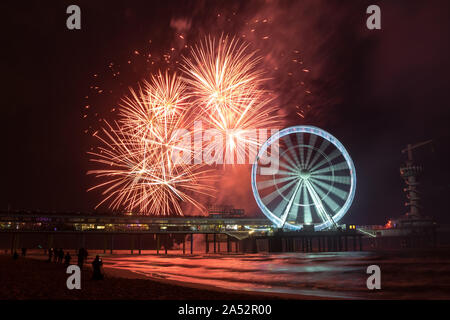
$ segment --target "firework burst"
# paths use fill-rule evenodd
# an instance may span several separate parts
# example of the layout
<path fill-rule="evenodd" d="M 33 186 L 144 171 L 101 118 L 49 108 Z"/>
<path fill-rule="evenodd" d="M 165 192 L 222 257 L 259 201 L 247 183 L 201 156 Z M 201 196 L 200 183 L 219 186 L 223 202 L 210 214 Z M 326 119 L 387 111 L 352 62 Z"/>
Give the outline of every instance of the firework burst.
<path fill-rule="evenodd" d="M 188 125 L 190 111 L 185 100 L 185 87 L 177 77 L 159 73 L 157 77 L 152 77 L 151 82 L 146 82 L 136 91 L 130 88 L 130 95 L 123 99 L 120 114 L 121 119 L 113 125 L 108 125 L 100 133 L 95 135 L 101 143 L 96 152 L 91 152 L 91 161 L 101 164 L 104 168 L 97 170 L 91 170 L 87 174 L 93 174 L 105 181 L 88 190 L 101 188 L 105 197 L 97 206 L 109 201 L 111 209 L 117 210 L 123 208 L 129 211 L 153 215 L 183 214 L 180 203 L 184 201 L 189 203 L 203 211 L 204 207 L 189 194 L 193 193 L 211 195 L 212 188 L 208 184 L 212 177 L 208 171 L 199 166 L 190 166 L 190 150 L 179 143 L 180 136 L 179 129 L 184 128 Z"/>
<path fill-rule="evenodd" d="M 186 76 L 185 82 L 190 86 L 191 97 L 195 105 L 202 109 L 204 117 L 209 125 L 223 133 L 226 138 L 225 147 L 225 153 L 240 158 L 246 158 L 248 154 L 245 148 L 237 149 L 238 145 L 252 144 L 258 146 L 258 140 L 251 134 L 253 129 L 270 128 L 276 128 L 279 124 L 280 119 L 276 114 L 276 108 L 273 104 L 273 94 L 262 88 L 265 81 L 262 70 L 259 66 L 261 58 L 257 56 L 255 51 L 250 51 L 247 45 L 233 38 L 221 37 L 217 40 L 209 37 L 192 49 L 191 57 L 184 59 L 183 70 Z M 215 148 L 211 145 L 206 148 Z"/>

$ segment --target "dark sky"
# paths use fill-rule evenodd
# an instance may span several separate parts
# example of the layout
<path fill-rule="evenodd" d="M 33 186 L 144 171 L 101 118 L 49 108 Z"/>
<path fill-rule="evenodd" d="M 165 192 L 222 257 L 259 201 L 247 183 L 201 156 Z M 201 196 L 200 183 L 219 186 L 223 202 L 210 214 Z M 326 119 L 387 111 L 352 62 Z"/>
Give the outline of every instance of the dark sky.
<path fill-rule="evenodd" d="M 415 155 L 425 167 L 422 183 L 425 212 L 443 222 L 450 222 L 447 198 L 449 194 L 448 143 L 449 102 L 450 94 L 449 75 L 450 3 L 446 1 L 244 1 L 129 1 L 34 1 L 2 3 L 2 52 L 7 55 L 2 61 L 4 87 L 2 101 L 3 127 L 7 142 L 3 149 L 2 191 L 0 195 L 0 208 L 91 212 L 98 201 L 99 193 L 86 193 L 93 180 L 85 175 L 89 165 L 86 153 L 92 144 L 90 135 L 84 133 L 88 122 L 82 116 L 93 74 L 101 74 L 110 61 L 125 63 L 132 52 L 152 41 L 152 50 L 161 52 L 179 44 L 176 39 L 176 21 L 190 21 L 190 26 L 184 31 L 190 42 L 208 33 L 241 34 L 255 17 L 273 14 L 275 23 L 270 27 L 274 46 L 265 46 L 255 40 L 253 46 L 276 59 L 292 46 L 298 46 L 311 73 L 305 80 L 312 91 L 312 97 L 300 96 L 288 88 L 288 81 L 277 81 L 282 106 L 290 116 L 290 124 L 309 124 L 319 126 L 336 136 L 346 147 L 355 162 L 358 182 L 355 201 L 342 222 L 362 224 L 380 223 L 406 212 L 399 167 L 404 160 L 400 150 L 407 144 L 434 138 L 433 147 L 418 149 Z M 382 12 L 382 30 L 370 31 L 365 28 L 365 9 L 370 4 L 379 4 Z M 72 31 L 66 29 L 66 7 L 71 4 L 80 5 L 82 14 L 82 30 Z M 133 85 L 147 74 L 137 67 L 132 67 L 120 78 L 124 87 Z M 297 100 L 308 99 L 312 107 L 305 119 L 291 116 Z M 116 95 L 88 101 L 105 114 L 116 102 Z M 291 67 L 280 61 L 283 71 Z"/>

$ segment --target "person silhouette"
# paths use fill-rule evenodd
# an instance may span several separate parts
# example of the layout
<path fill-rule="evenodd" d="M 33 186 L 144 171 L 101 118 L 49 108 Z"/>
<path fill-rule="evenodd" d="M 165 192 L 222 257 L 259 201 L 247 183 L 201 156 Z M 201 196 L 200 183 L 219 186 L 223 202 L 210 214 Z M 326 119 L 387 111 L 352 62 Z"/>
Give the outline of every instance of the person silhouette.
<path fill-rule="evenodd" d="M 48 253 L 48 260 L 46 261 L 51 262 L 53 253 L 53 250 L 54 252 L 53 248 L 49 248 Z"/>
<path fill-rule="evenodd" d="M 63 249 L 60 249 L 58 253 L 58 263 L 62 263 L 64 258 L 64 253 Z"/>
<path fill-rule="evenodd" d="M 93 272 L 92 279 L 95 280 L 102 280 L 104 276 L 103 275 L 101 271 L 101 268 L 103 264 L 101 259 L 98 254 L 94 260 L 93 260 L 92 264 L 93 268 Z"/>
<path fill-rule="evenodd" d="M 18 251 L 14 251 L 13 258 L 15 260 L 17 260 L 19 256 L 17 252 Z"/>
<path fill-rule="evenodd" d="M 67 252 L 64 258 L 64 262 L 65 266 L 69 266 L 70 265 L 71 257 L 70 253 L 68 252 Z"/>

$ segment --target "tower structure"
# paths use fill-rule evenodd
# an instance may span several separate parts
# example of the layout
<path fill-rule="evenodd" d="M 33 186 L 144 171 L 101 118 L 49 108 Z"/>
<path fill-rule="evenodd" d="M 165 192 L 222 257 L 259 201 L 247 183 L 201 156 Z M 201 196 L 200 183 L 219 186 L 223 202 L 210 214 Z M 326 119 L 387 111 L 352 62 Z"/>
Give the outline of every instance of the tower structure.
<path fill-rule="evenodd" d="M 418 218 L 421 216 L 420 209 L 421 209 L 420 202 L 420 192 L 418 188 L 419 184 L 418 177 L 423 171 L 423 167 L 414 163 L 412 151 L 417 148 L 423 146 L 432 142 L 432 140 L 428 140 L 423 142 L 412 145 L 413 144 L 408 144 L 406 148 L 402 150 L 402 153 L 407 153 L 407 159 L 405 164 L 400 169 L 400 176 L 404 179 L 406 186 L 403 190 L 406 194 L 407 202 L 405 202 L 405 206 L 406 206 L 410 209 L 406 214 L 406 216 L 414 218 Z"/>

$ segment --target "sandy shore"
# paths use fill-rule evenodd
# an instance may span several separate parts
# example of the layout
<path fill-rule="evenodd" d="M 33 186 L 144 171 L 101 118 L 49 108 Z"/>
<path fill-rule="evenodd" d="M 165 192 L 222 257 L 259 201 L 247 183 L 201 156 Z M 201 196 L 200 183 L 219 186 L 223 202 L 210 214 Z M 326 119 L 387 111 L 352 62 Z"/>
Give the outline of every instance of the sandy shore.
<path fill-rule="evenodd" d="M 0 300 L 35 299 L 104 300 L 118 299 L 135 300 L 214 300 L 218 299 L 231 300 L 289 299 L 295 297 L 286 295 L 278 296 L 262 293 L 243 293 L 231 290 L 226 290 L 191 284 L 181 284 L 174 281 L 148 279 L 131 271 L 109 268 L 105 268 L 106 279 L 99 281 L 91 280 L 91 270 L 88 264 L 82 272 L 82 290 L 69 290 L 66 286 L 67 275 L 65 267 L 61 264 L 20 257 L 17 261 L 8 255 L 0 255 Z M 301 297 L 295 296 L 296 299 L 317 299 L 317 297 Z"/>

